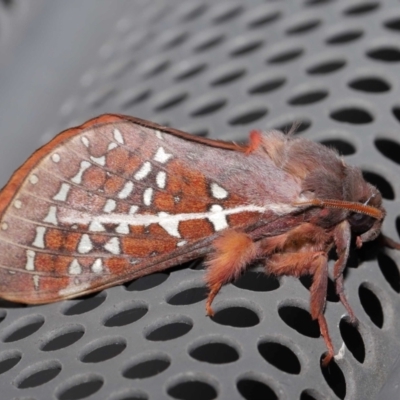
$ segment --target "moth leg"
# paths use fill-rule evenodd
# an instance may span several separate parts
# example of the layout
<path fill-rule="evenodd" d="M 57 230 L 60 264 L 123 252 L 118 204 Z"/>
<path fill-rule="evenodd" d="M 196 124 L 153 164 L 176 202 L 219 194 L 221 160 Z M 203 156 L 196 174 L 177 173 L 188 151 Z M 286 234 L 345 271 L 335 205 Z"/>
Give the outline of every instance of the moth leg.
<path fill-rule="evenodd" d="M 310 289 L 310 311 L 312 319 L 317 319 L 320 327 L 320 332 L 323 337 L 328 350 L 327 354 L 322 361 L 322 365 L 325 366 L 330 362 L 334 355 L 334 348 L 329 333 L 324 311 L 326 301 L 328 277 L 328 259 L 327 254 L 323 251 L 315 252 L 302 252 L 294 253 L 274 254 L 267 260 L 266 269 L 267 273 L 278 275 L 289 275 L 298 277 L 305 274 L 311 274 L 313 277 L 313 282 Z"/>
<path fill-rule="evenodd" d="M 336 292 L 338 295 L 349 316 L 351 323 L 355 324 L 358 321 L 345 295 L 344 290 L 344 281 L 343 272 L 346 265 L 348 259 L 350 246 L 351 236 L 351 231 L 349 223 L 345 220 L 336 227 L 334 233 L 334 238 L 336 246 L 336 250 L 338 257 L 334 265 L 333 272 L 336 288 Z"/>
<path fill-rule="evenodd" d="M 210 290 L 206 303 L 206 312 L 209 317 L 215 315 L 211 306 L 212 302 L 222 286 L 230 281 L 238 278 L 247 265 L 257 258 L 259 251 L 259 244 L 253 242 L 251 238 L 245 233 L 233 230 L 225 232 L 213 242 L 214 251 L 206 262 L 207 270 L 205 278 L 207 286 Z"/>
<path fill-rule="evenodd" d="M 315 270 L 313 272 L 313 282 L 310 289 L 311 297 L 311 315 L 313 319 L 318 319 L 321 334 L 323 337 L 328 350 L 328 352 L 322 360 L 322 365 L 327 366 L 334 356 L 334 349 L 332 341 L 330 337 L 326 319 L 324 314 L 324 310 L 326 303 L 328 276 L 328 258 L 326 254 L 322 254 L 314 266 Z"/>
<path fill-rule="evenodd" d="M 210 316 L 214 315 L 211 305 L 213 300 L 223 285 L 232 280 L 237 279 L 246 266 L 262 254 L 266 255 L 278 250 L 282 249 L 288 239 L 288 235 L 284 234 L 265 239 L 255 243 L 249 236 L 242 232 L 232 230 L 225 232 L 213 242 L 215 251 L 207 262 L 206 283 L 210 290 L 206 303 L 206 313 Z M 258 131 L 252 131 L 257 135 Z"/>
<path fill-rule="evenodd" d="M 380 240 L 383 245 L 384 246 L 388 247 L 388 248 L 400 250 L 400 243 L 399 243 L 388 237 L 382 234 L 380 236 Z"/>

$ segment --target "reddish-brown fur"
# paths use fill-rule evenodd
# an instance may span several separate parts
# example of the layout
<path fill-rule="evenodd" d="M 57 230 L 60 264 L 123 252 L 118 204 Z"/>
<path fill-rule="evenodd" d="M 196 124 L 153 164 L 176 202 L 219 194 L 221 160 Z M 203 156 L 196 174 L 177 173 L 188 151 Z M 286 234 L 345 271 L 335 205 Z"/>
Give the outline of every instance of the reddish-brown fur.
<path fill-rule="evenodd" d="M 248 264 L 256 259 L 259 254 L 259 244 L 253 242 L 251 238 L 244 233 L 233 230 L 225 232 L 212 243 L 215 251 L 208 262 L 208 267 L 206 275 L 206 281 L 210 291 L 206 306 L 207 315 L 214 315 L 211 304 L 215 296 L 223 285 L 230 281 L 238 278 L 240 274 Z"/>
<path fill-rule="evenodd" d="M 253 152 L 261 145 L 262 139 L 261 132 L 257 130 L 252 130 L 254 131 L 250 131 L 249 136 L 249 143 L 245 153 L 247 155 Z"/>

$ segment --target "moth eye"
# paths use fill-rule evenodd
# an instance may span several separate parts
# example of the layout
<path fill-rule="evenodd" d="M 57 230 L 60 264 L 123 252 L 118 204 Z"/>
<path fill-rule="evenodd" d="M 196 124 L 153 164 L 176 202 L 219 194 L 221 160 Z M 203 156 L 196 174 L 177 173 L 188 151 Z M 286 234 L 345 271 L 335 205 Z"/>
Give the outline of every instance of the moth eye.
<path fill-rule="evenodd" d="M 369 230 L 373 225 L 375 220 L 374 218 L 364 214 L 357 213 L 353 213 L 348 219 L 349 222 L 351 226 L 353 232 L 360 234 L 365 232 Z"/>

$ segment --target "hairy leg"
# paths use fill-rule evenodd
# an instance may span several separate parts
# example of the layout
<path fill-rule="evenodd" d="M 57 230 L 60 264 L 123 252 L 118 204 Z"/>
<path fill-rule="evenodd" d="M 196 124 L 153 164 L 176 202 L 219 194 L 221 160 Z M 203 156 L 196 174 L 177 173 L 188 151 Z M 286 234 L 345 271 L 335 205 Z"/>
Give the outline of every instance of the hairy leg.
<path fill-rule="evenodd" d="M 214 313 L 211 306 L 212 302 L 222 286 L 232 280 L 237 279 L 243 270 L 253 261 L 258 257 L 259 249 L 259 244 L 253 242 L 251 238 L 245 233 L 233 230 L 225 232 L 212 243 L 215 250 L 207 261 L 207 270 L 205 279 L 210 291 L 206 303 L 206 313 L 211 317 Z"/>
<path fill-rule="evenodd" d="M 344 221 L 336 227 L 334 232 L 334 236 L 338 258 L 335 263 L 333 271 L 336 287 L 336 291 L 342 303 L 349 315 L 350 320 L 353 324 L 357 322 L 354 312 L 349 304 L 344 292 L 344 281 L 343 272 L 347 262 L 349 254 L 351 235 L 350 224 L 346 221 Z"/>
<path fill-rule="evenodd" d="M 268 238 L 255 242 L 246 234 L 242 232 L 234 230 L 229 230 L 225 232 L 213 242 L 214 251 L 206 262 L 207 266 L 207 270 L 205 280 L 210 291 L 206 303 L 206 314 L 212 316 L 213 312 L 211 305 L 215 297 L 223 285 L 237 278 L 250 263 L 262 255 L 265 256 L 273 253 L 277 251 L 282 251 L 287 244 L 292 245 L 294 240 L 297 245 L 302 245 L 304 241 L 310 240 L 314 234 L 315 228 L 310 224 L 306 223 L 284 234 Z"/>
<path fill-rule="evenodd" d="M 255 242 L 245 233 L 233 230 L 225 232 L 213 242 L 214 252 L 207 262 L 208 266 L 206 276 L 207 285 L 210 290 L 206 304 L 207 315 L 213 316 L 213 311 L 211 307 L 212 302 L 222 285 L 237 278 L 244 269 L 253 261 L 261 257 L 266 257 L 266 270 L 268 274 L 299 276 L 310 273 L 313 277 L 313 281 L 310 291 L 310 309 L 312 318 L 318 320 L 321 332 L 329 352 L 322 361 L 323 365 L 327 365 L 334 355 L 333 345 L 329 334 L 324 312 L 327 290 L 328 273 L 327 250 L 332 239 L 323 229 L 308 223 L 305 223 L 284 234 L 271 237 Z"/>
<path fill-rule="evenodd" d="M 266 269 L 267 273 L 277 275 L 288 275 L 298 277 L 305 274 L 311 274 L 313 277 L 313 282 L 310 289 L 310 311 L 312 319 L 317 319 L 320 327 L 320 331 L 326 344 L 328 351 L 327 355 L 322 359 L 322 365 L 325 366 L 330 362 L 334 355 L 334 348 L 330 337 L 326 320 L 324 314 L 324 310 L 326 302 L 328 275 L 328 261 L 327 254 L 321 250 L 317 252 L 308 252 L 277 254 L 273 255 L 266 261 Z"/>

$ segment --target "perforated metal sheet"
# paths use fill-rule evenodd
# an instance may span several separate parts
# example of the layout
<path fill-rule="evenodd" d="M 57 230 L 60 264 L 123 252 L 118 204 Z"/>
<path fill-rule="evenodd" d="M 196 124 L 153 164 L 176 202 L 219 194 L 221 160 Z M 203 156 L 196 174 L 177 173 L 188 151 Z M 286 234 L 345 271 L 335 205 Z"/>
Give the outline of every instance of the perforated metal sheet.
<path fill-rule="evenodd" d="M 361 166 L 367 179 L 378 186 L 383 195 L 388 213 L 383 232 L 396 239 L 399 235 L 400 110 L 399 89 L 400 44 L 400 3 L 394 0 L 376 1 L 341 1 L 313 0 L 291 1 L 128 1 L 110 2 L 101 0 L 43 1 L 35 10 L 27 8 L 25 16 L 16 24 L 9 14 L 22 8 L 23 0 L 0 1 L 0 21 L 7 20 L 12 34 L 0 44 L 0 54 L 3 58 L 0 70 L 1 183 L 5 183 L 12 171 L 37 147 L 62 130 L 104 112 L 126 113 L 202 135 L 229 140 L 244 140 L 250 128 L 285 128 L 300 120 L 299 134 L 337 148 L 349 163 Z M 399 356 L 400 328 L 400 291 L 399 254 L 368 244 L 362 251 L 352 254 L 346 273 L 346 294 L 360 322 L 357 328 L 351 326 L 330 284 L 326 315 L 338 358 L 327 370 L 321 369 L 320 358 L 326 350 L 317 325 L 308 316 L 309 280 L 267 278 L 255 268 L 234 284 L 225 286 L 215 301 L 216 318 L 205 317 L 202 262 L 185 265 L 107 290 L 89 298 L 35 307 L 25 307 L 2 302 L 0 312 L 0 397 L 6 399 L 192 399 L 375 399 Z"/>

